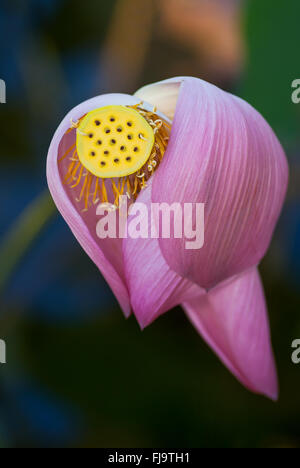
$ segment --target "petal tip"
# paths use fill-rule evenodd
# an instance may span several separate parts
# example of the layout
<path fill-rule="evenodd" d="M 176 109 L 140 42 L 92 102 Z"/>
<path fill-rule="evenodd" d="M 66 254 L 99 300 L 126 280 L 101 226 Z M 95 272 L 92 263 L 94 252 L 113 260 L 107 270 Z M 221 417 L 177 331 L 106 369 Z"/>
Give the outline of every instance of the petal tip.
<path fill-rule="evenodd" d="M 264 395 L 272 401 L 272 402 L 277 403 L 279 399 L 280 394 L 278 382 L 276 376 L 276 379 L 274 383 L 272 384 L 271 388 L 267 390 L 262 393 Z"/>

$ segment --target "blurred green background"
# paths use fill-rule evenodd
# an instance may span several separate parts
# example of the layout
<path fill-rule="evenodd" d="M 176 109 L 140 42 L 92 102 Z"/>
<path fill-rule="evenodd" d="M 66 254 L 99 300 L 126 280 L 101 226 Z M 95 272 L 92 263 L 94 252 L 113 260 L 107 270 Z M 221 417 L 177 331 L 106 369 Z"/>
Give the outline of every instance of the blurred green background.
<path fill-rule="evenodd" d="M 7 342 L 7 365 L 0 365 L 0 447 L 300 447 L 300 367 L 291 363 L 291 342 L 300 336 L 300 106 L 291 102 L 292 80 L 300 78 L 299 33 L 300 2 L 294 0 L 165 0 L 2 0 L 0 7 L 0 76 L 7 84 L 7 104 L 0 105 L 0 197 L 0 337 Z M 246 99 L 268 119 L 285 147 L 291 168 L 291 179 L 287 201 L 270 250 L 261 267 L 268 304 L 281 388 L 280 401 L 275 404 L 244 389 L 225 368 L 201 340 L 180 309 L 172 310 L 142 333 L 133 317 L 125 321 L 113 295 L 96 268 L 82 251 L 54 207 L 47 192 L 45 173 L 46 155 L 53 133 L 68 110 L 82 101 L 98 94 L 117 91 L 131 93 L 144 84 L 178 75 L 190 75 L 203 78 Z"/>

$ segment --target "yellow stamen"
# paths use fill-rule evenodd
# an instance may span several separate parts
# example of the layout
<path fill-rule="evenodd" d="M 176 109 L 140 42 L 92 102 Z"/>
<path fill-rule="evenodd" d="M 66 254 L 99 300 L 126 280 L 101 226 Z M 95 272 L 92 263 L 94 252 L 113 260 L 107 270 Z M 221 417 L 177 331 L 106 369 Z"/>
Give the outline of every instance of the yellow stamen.
<path fill-rule="evenodd" d="M 78 171 L 81 166 L 81 164 L 79 161 L 72 172 L 71 176 L 73 181 L 76 180 L 76 176 Z"/>
<path fill-rule="evenodd" d="M 71 121 L 71 127 L 66 133 L 76 129 L 76 143 L 70 147 L 58 162 L 63 162 L 74 149 L 71 157 L 69 156 L 69 164 L 64 170 L 64 183 L 79 191 L 76 200 L 84 203 L 83 211 L 87 211 L 94 204 L 108 205 L 113 209 L 117 209 L 120 203 L 120 198 L 123 194 L 127 195 L 128 199 L 134 201 L 139 193 L 147 187 L 147 182 L 162 160 L 168 143 L 170 126 L 155 113 L 156 109 L 151 112 L 143 109 L 143 102 L 133 106 L 109 106 L 93 111 L 82 117 L 76 122 Z M 110 194 L 113 194 L 113 200 L 109 200 L 106 183 L 110 184 Z M 125 158 L 130 157 L 130 162 Z M 101 165 L 104 160 L 105 166 Z"/>
<path fill-rule="evenodd" d="M 73 185 L 71 187 L 72 189 L 76 187 L 80 184 L 82 177 L 84 169 L 83 165 L 80 170 L 79 176 L 77 182 Z"/>
<path fill-rule="evenodd" d="M 78 203 L 79 202 L 81 201 L 83 197 L 87 186 L 88 180 L 88 179 L 89 178 L 85 177 L 84 183 L 81 190 L 79 198 L 77 198 Z"/>
<path fill-rule="evenodd" d="M 99 180 L 97 177 L 96 179 L 94 192 L 93 199 L 93 203 L 96 204 L 99 200 L 99 198 L 97 198 L 99 186 Z"/>
<path fill-rule="evenodd" d="M 71 176 L 72 176 L 72 172 L 75 165 L 75 164 L 74 160 L 69 167 L 68 171 L 65 177 L 63 182 L 66 183 Z"/>
<path fill-rule="evenodd" d="M 58 161 L 58 162 L 62 162 L 68 155 L 72 150 L 73 149 L 75 148 L 76 144 L 76 143 L 72 145 L 65 153 Z"/>
<path fill-rule="evenodd" d="M 103 178 L 102 183 L 102 199 L 104 203 L 107 202 L 108 202 L 107 192 L 106 190 L 105 181 Z"/>
<path fill-rule="evenodd" d="M 107 178 L 117 178 L 126 176 L 137 172 L 145 163 L 148 159 L 152 150 L 155 140 L 154 132 L 146 119 L 141 116 L 137 110 L 122 106 L 108 106 L 89 112 L 81 122 L 77 130 L 77 138 L 76 145 L 79 158 L 83 166 L 96 177 Z"/>

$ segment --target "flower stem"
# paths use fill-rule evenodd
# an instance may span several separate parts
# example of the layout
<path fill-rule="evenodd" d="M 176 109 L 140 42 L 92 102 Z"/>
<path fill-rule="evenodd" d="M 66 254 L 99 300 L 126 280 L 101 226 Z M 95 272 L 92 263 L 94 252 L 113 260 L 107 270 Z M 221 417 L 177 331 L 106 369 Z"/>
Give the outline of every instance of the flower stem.
<path fill-rule="evenodd" d="M 0 292 L 2 292 L 15 269 L 32 244 L 55 213 L 56 208 L 47 190 L 38 196 L 21 214 L 0 242 Z"/>

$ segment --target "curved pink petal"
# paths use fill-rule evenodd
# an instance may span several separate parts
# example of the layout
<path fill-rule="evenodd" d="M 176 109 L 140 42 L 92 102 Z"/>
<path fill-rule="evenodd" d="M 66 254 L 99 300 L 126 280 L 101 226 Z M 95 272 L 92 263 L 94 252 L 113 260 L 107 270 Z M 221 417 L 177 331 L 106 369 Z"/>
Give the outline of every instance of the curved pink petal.
<path fill-rule="evenodd" d="M 205 203 L 205 242 L 203 248 L 198 250 L 185 250 L 185 239 L 159 239 L 162 252 L 169 266 L 180 275 L 208 290 L 228 278 L 258 264 L 268 248 L 273 231 L 282 207 L 288 180 L 288 168 L 283 150 L 272 130 L 262 116 L 247 103 L 201 80 L 193 78 L 177 78 L 147 87 L 147 98 L 160 109 L 159 98 L 165 86 L 167 96 L 181 83 L 169 144 L 161 165 L 153 179 L 152 197 L 154 202 Z M 167 100 L 171 110 L 175 102 L 174 95 Z M 162 100 L 162 107 L 166 106 L 166 102 Z M 140 97 L 144 94 L 141 89 Z"/>
<path fill-rule="evenodd" d="M 137 97 L 148 102 L 150 104 L 157 107 L 160 112 L 161 112 L 170 119 L 173 120 L 175 113 L 176 106 L 179 92 L 181 84 L 181 79 L 174 79 L 168 80 L 153 84 L 145 86 L 138 90 L 135 94 Z"/>
<path fill-rule="evenodd" d="M 220 285 L 205 296 L 185 302 L 183 306 L 188 316 L 200 334 L 234 375 L 248 388 L 254 392 L 266 395 L 272 399 L 276 400 L 278 396 L 278 390 L 276 370 L 271 344 L 269 327 L 264 294 L 259 274 L 256 269 L 251 269 L 243 274 Z"/>
<path fill-rule="evenodd" d="M 118 105 L 133 105 L 139 102 L 139 99 L 128 95 L 118 94 L 109 94 L 97 97 L 81 104 L 70 112 L 65 118 L 60 125 L 54 136 L 50 146 L 47 162 L 47 175 L 49 188 L 53 198 L 59 210 L 71 229 L 73 233 L 83 248 L 102 273 L 118 300 L 126 316 L 130 315 L 131 310 L 129 297 L 124 274 L 124 269 L 122 249 L 122 240 L 118 239 L 99 239 L 96 234 L 96 226 L 99 219 L 96 215 L 96 207 L 91 208 L 87 213 L 82 212 L 82 206 L 75 201 L 78 194 L 67 185 L 63 183 L 63 164 L 59 165 L 58 160 L 75 141 L 75 131 L 66 135 L 67 130 L 70 128 L 71 120 L 76 121 L 91 110 L 107 105 L 117 104 Z"/>
<path fill-rule="evenodd" d="M 139 216 L 141 228 L 139 232 L 146 237 L 136 239 L 129 237 L 124 239 L 123 246 L 126 278 L 130 294 L 133 311 L 141 327 L 144 328 L 149 325 L 161 315 L 170 309 L 178 305 L 185 300 L 204 294 L 204 291 L 196 285 L 182 278 L 169 268 L 160 251 L 158 240 L 150 237 L 150 214 L 151 192 L 151 182 L 148 187 L 139 196 L 135 205 L 136 210 L 141 202 L 148 211 L 138 210 L 135 215 L 130 215 L 128 219 L 128 226 L 134 217 Z"/>

